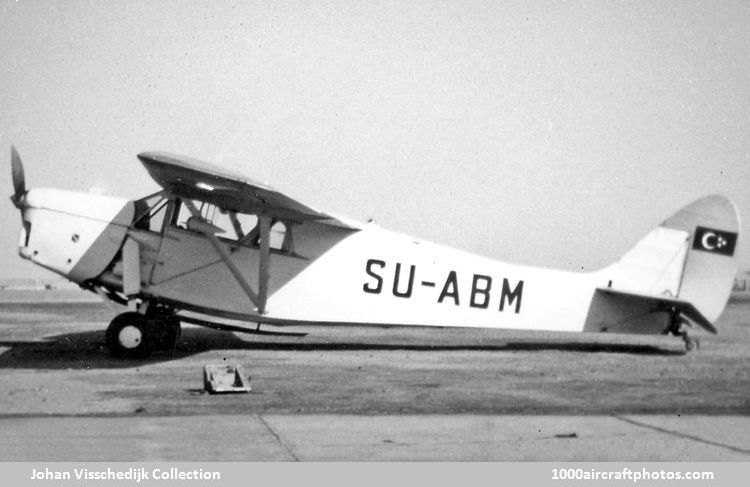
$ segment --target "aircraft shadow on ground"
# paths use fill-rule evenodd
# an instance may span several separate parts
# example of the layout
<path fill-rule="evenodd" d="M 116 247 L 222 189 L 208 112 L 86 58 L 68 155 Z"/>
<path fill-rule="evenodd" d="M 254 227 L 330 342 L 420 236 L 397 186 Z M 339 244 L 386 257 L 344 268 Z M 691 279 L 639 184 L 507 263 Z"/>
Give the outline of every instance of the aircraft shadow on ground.
<path fill-rule="evenodd" d="M 210 329 L 183 329 L 181 338 L 174 350 L 153 352 L 148 358 L 132 359 L 124 359 L 113 357 L 105 345 L 105 334 L 104 330 L 60 334 L 46 337 L 40 340 L 24 341 L 0 340 L 0 347 L 10 347 L 0 355 L 0 369 L 14 368 L 19 369 L 99 369 L 128 368 L 174 360 L 212 350 L 252 349 L 254 344 L 242 341 L 232 334 L 219 332 Z"/>
<path fill-rule="evenodd" d="M 455 344 L 437 343 L 383 343 L 372 337 L 363 340 L 340 338 L 327 342 L 325 335 L 306 340 L 301 338 L 257 336 L 245 341 L 230 333 L 200 328 L 185 328 L 174 350 L 154 352 L 146 359 L 120 359 L 112 357 L 105 345 L 104 331 L 93 331 L 70 333 L 50 336 L 38 341 L 0 341 L 0 347 L 9 347 L 0 356 L 0 369 L 99 369 L 128 368 L 153 363 L 166 362 L 213 350 L 230 350 L 297 351 L 304 352 L 327 351 L 333 352 L 360 351 L 493 351 L 558 351 L 596 353 L 623 353 L 641 355 L 683 355 L 683 352 L 652 345 L 609 343 L 529 340 L 525 341 L 497 341 L 491 344 L 459 342 Z"/>

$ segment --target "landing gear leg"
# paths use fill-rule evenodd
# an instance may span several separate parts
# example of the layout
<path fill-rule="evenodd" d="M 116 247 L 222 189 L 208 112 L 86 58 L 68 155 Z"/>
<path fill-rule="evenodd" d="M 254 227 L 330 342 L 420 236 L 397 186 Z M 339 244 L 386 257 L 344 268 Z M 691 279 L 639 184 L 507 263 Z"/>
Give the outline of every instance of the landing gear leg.
<path fill-rule="evenodd" d="M 690 337 L 687 330 L 685 328 L 689 326 L 689 322 L 682 318 L 678 310 L 672 310 L 670 313 L 670 327 L 666 332 L 675 336 L 679 336 L 684 340 L 686 351 L 690 352 L 698 350 L 700 346 L 700 341 L 696 338 Z"/>

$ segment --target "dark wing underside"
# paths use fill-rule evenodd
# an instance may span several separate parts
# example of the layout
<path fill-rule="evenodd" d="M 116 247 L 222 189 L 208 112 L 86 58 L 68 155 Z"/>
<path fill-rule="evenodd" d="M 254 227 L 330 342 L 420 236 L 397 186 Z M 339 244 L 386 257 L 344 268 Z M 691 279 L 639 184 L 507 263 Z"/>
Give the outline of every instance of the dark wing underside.
<path fill-rule="evenodd" d="M 279 218 L 286 218 L 298 221 L 321 220 L 340 226 L 350 226 L 329 215 L 309 207 L 281 193 L 268 185 L 224 169 L 212 164 L 181 156 L 160 152 L 144 152 L 137 156 L 151 176 L 162 188 L 176 196 L 203 201 L 224 209 L 244 213 L 258 214 L 263 213 Z"/>
<path fill-rule="evenodd" d="M 595 295 L 598 294 L 607 296 L 612 300 L 627 303 L 628 310 L 637 310 L 639 306 L 648 309 L 652 312 L 668 312 L 672 310 L 680 312 L 685 317 L 706 330 L 716 335 L 717 331 L 713 324 L 690 302 L 664 296 L 654 296 L 635 293 L 624 292 L 609 288 L 597 288 Z"/>

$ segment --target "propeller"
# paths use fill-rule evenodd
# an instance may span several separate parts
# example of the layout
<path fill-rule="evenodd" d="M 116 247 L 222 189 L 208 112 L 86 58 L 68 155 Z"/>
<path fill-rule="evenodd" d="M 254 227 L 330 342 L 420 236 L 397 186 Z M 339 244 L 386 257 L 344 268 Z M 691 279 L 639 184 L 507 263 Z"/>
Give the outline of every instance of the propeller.
<path fill-rule="evenodd" d="M 11 197 L 11 200 L 16 207 L 20 208 L 27 191 L 26 189 L 24 168 L 20 157 L 14 145 L 11 147 L 12 177 L 14 193 Z"/>

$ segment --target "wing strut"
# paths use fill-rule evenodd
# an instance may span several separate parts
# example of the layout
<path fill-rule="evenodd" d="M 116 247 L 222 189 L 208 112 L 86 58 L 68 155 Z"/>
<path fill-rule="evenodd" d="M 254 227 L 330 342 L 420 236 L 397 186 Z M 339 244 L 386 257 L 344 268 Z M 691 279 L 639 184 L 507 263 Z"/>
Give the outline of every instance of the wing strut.
<path fill-rule="evenodd" d="M 260 249 L 259 272 L 259 300 L 262 305 L 257 307 L 260 315 L 264 313 L 267 300 L 268 285 L 270 266 L 270 233 L 271 219 L 268 215 L 258 215 L 260 230 Z"/>
<path fill-rule="evenodd" d="M 260 251 L 259 274 L 259 292 L 256 293 L 232 260 L 228 251 L 215 235 L 217 228 L 206 221 L 190 199 L 182 199 L 183 203 L 187 206 L 192 215 L 202 223 L 193 227 L 206 237 L 212 245 L 252 303 L 256 306 L 259 314 L 264 314 L 267 301 L 267 294 L 270 264 L 270 217 L 263 215 L 259 215 L 260 225 Z"/>
<path fill-rule="evenodd" d="M 139 243 L 132 238 L 128 237 L 125 240 L 122 251 L 123 271 L 123 293 L 127 296 L 129 311 L 136 311 L 136 305 L 135 296 L 139 294 L 141 290 L 140 257 L 140 250 Z"/>

